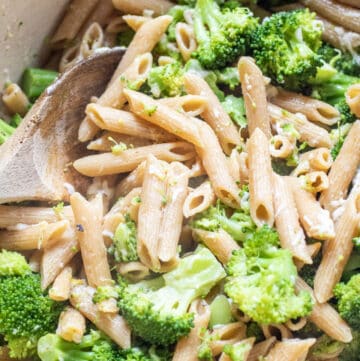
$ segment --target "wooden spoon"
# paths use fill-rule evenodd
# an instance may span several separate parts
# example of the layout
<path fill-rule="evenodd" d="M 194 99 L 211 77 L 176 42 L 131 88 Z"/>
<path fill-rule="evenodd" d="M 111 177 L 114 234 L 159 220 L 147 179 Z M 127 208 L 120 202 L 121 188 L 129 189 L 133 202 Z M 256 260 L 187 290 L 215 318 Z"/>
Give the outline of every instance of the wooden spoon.
<path fill-rule="evenodd" d="M 69 187 L 73 187 L 78 191 L 85 191 L 90 179 L 79 174 L 71 167 L 71 163 L 76 159 L 88 153 L 84 144 L 79 142 L 77 138 L 80 122 L 84 115 L 84 109 L 92 96 L 99 96 L 104 90 L 124 52 L 121 48 L 114 48 L 97 53 L 93 56 L 77 64 L 59 77 L 54 84 L 48 87 L 41 97 L 37 100 L 16 131 L 0 149 L 0 203 L 17 202 L 26 200 L 49 201 L 67 200 Z"/>

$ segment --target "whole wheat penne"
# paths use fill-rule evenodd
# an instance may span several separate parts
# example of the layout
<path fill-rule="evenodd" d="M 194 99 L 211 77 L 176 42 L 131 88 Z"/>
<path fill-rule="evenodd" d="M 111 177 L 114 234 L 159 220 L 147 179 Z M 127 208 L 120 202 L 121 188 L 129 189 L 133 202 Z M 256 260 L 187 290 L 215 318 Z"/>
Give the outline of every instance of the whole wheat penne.
<path fill-rule="evenodd" d="M 346 96 L 346 101 L 350 108 L 352 113 L 356 115 L 359 119 L 360 115 L 360 83 L 352 85 L 347 89 L 345 96 Z"/>
<path fill-rule="evenodd" d="M 102 194 L 103 208 L 103 213 L 106 213 L 109 209 L 111 204 L 113 204 L 115 193 L 115 186 L 118 180 L 117 175 L 112 175 L 108 176 L 94 177 L 91 183 L 88 187 L 86 191 L 86 196 L 89 200 L 93 200 L 100 192 Z"/>
<path fill-rule="evenodd" d="M 296 129 L 300 135 L 300 141 L 307 142 L 310 146 L 315 147 L 323 147 L 330 148 L 332 144 L 329 133 L 325 129 L 318 126 L 308 121 L 306 117 L 302 115 L 296 114 L 291 113 L 273 104 L 268 103 L 268 111 L 270 116 L 271 122 L 274 126 L 281 126 L 285 124 L 293 124 Z"/>
<path fill-rule="evenodd" d="M 333 0 L 299 0 L 302 4 L 324 17 L 334 22 L 342 25 L 346 24 L 346 28 L 347 28 L 355 32 L 360 33 L 360 10 L 352 7 L 340 4 Z"/>
<path fill-rule="evenodd" d="M 340 114 L 338 110 L 334 107 L 325 102 L 302 95 L 298 93 L 291 92 L 279 89 L 275 97 L 271 97 L 271 102 L 293 113 L 301 113 L 305 115 L 310 121 L 318 122 L 327 125 L 333 125 L 337 123 L 340 118 Z"/>
<path fill-rule="evenodd" d="M 316 171 L 322 171 L 327 172 L 325 171 L 329 170 L 333 163 L 333 160 L 329 149 L 327 148 L 319 148 L 312 150 L 305 153 L 301 154 L 300 159 L 300 163 L 305 161 L 309 163 L 309 169 Z"/>
<path fill-rule="evenodd" d="M 72 307 L 67 307 L 61 314 L 60 316 L 56 333 L 58 335 L 63 339 L 69 342 L 80 343 L 84 334 L 86 330 L 86 321 L 83 315 L 79 311 Z"/>
<path fill-rule="evenodd" d="M 239 245 L 235 242 L 227 232 L 220 230 L 217 232 L 211 232 L 199 229 L 193 229 L 194 235 L 199 238 L 200 241 L 204 243 L 219 260 L 221 263 L 226 264 L 230 258 L 233 251 L 239 249 Z"/>
<path fill-rule="evenodd" d="M 360 8 L 360 3 L 356 0 L 337 0 L 340 2 L 346 5 L 348 5 L 354 7 Z"/>
<path fill-rule="evenodd" d="M 96 305 L 98 309 L 101 313 L 116 314 L 120 313 L 119 312 L 119 309 L 117 305 L 117 300 L 114 298 L 108 298 L 96 304 Z"/>
<path fill-rule="evenodd" d="M 124 15 L 123 18 L 126 23 L 130 28 L 136 32 L 137 31 L 138 31 L 141 26 L 146 22 L 150 21 L 151 19 L 152 18 L 138 15 Z"/>
<path fill-rule="evenodd" d="M 127 89 L 123 91 L 128 100 L 131 111 L 147 121 L 162 128 L 175 135 L 199 147 L 203 147 L 197 124 L 192 119 L 161 103 L 144 94 Z"/>
<path fill-rule="evenodd" d="M 104 42 L 104 35 L 103 31 L 101 27 L 98 23 L 95 22 L 90 25 L 82 37 L 79 52 L 80 56 L 85 59 L 86 58 L 93 54 L 95 50 L 103 46 Z"/>
<path fill-rule="evenodd" d="M 335 209 L 334 201 L 345 198 L 350 184 L 360 163 L 360 120 L 357 120 L 352 126 L 337 157 L 332 166 L 328 175 L 329 183 L 328 189 L 323 191 L 320 198 L 320 202 L 323 207 L 331 212 Z"/>
<path fill-rule="evenodd" d="M 2 100 L 4 104 L 8 110 L 11 114 L 18 114 L 24 116 L 27 112 L 29 108 L 30 104 L 29 100 L 25 94 L 19 86 L 18 84 L 12 83 L 6 86 L 2 96 Z"/>
<path fill-rule="evenodd" d="M 241 341 L 236 342 L 234 345 L 234 347 L 238 347 L 242 346 L 244 349 L 243 356 L 243 360 L 247 361 L 250 353 L 251 348 L 252 348 L 255 341 L 255 337 L 251 337 L 253 338 L 248 338 Z M 222 353 L 220 356 L 219 361 L 232 361 L 232 358 L 229 356 L 224 352 L 222 352 Z"/>
<path fill-rule="evenodd" d="M 192 53 L 196 50 L 197 46 L 197 45 L 193 29 L 190 25 L 182 22 L 176 23 L 175 34 L 177 46 L 182 56 L 182 58 L 186 61 L 190 59 Z"/>
<path fill-rule="evenodd" d="M 41 285 L 42 289 L 46 289 L 55 279 L 56 277 L 61 271 L 79 251 L 77 238 L 73 227 L 68 227 L 56 243 L 44 249 L 41 265 Z"/>
<path fill-rule="evenodd" d="M 70 198 L 70 201 L 74 214 L 76 225 L 77 235 L 84 267 L 87 279 L 89 285 L 95 287 L 111 283 L 111 278 L 110 269 L 107 258 L 107 254 L 102 235 L 102 228 L 103 206 L 102 195 L 98 194 L 93 201 L 89 202 L 78 193 L 73 193 Z"/>
<path fill-rule="evenodd" d="M 318 254 L 322 246 L 322 243 L 320 242 L 314 242 L 316 243 L 308 244 L 307 247 L 308 252 L 312 259 Z M 302 269 L 302 268 L 305 264 L 301 261 L 297 260 L 294 260 L 294 263 L 298 271 Z"/>
<path fill-rule="evenodd" d="M 299 180 L 302 187 L 303 188 L 308 191 L 315 194 L 319 192 L 321 192 L 329 188 L 329 180 L 325 172 L 321 171 L 312 171 L 308 173 L 299 177 Z"/>
<path fill-rule="evenodd" d="M 48 223 L 44 221 L 34 225 L 24 225 L 15 230 L 8 230 L 0 231 L 0 249 L 19 251 L 32 250 L 45 248 L 51 245 L 66 229 L 69 225 L 69 221 L 64 220 L 53 223 Z"/>
<path fill-rule="evenodd" d="M 168 264 L 174 264 L 177 258 L 177 249 L 183 222 L 183 205 L 188 191 L 189 169 L 179 162 L 173 162 L 168 166 L 166 184 L 165 204 L 163 208 L 158 244 L 158 256 L 161 263 L 165 265 Z"/>
<path fill-rule="evenodd" d="M 236 343 L 246 338 L 246 326 L 243 322 L 239 321 L 217 327 L 213 330 L 212 335 L 215 335 L 213 339 L 210 343 L 210 348 L 214 357 L 220 355 L 225 345 L 231 345 Z"/>
<path fill-rule="evenodd" d="M 72 267 L 70 266 L 66 266 L 59 274 L 56 278 L 52 286 L 49 291 L 49 297 L 54 300 L 57 301 L 65 301 L 69 299 L 70 295 L 71 286 L 71 282 L 73 274 Z"/>
<path fill-rule="evenodd" d="M 207 209 L 209 207 L 215 202 L 216 198 L 215 194 L 213 190 L 209 181 L 204 181 L 201 185 L 194 189 L 190 191 L 184 202 L 183 209 L 183 213 L 186 218 L 188 218 Z"/>
<path fill-rule="evenodd" d="M 63 53 L 60 59 L 58 69 L 59 67 L 59 72 L 62 73 L 66 71 L 66 70 L 74 65 L 78 62 L 82 60 L 83 60 L 80 55 L 80 44 L 78 43 L 66 49 Z"/>
<path fill-rule="evenodd" d="M 206 173 L 201 160 L 197 155 L 194 159 L 192 159 L 185 163 L 189 168 L 190 166 L 190 173 L 189 177 L 191 178 L 195 178 L 206 174 Z"/>
<path fill-rule="evenodd" d="M 269 325 L 262 325 L 260 326 L 265 337 L 265 338 L 269 338 L 275 335 L 279 335 L 281 340 L 282 339 L 293 338 L 292 332 L 283 324 L 271 324 Z"/>
<path fill-rule="evenodd" d="M 189 72 L 184 75 L 184 82 L 187 93 L 207 97 L 208 103 L 201 115 L 201 116 L 211 127 L 214 131 L 225 153 L 229 155 L 232 149 L 241 144 L 241 140 L 240 135 L 231 119 L 222 106 L 219 100 L 209 86 L 206 81 L 199 76 Z"/>
<path fill-rule="evenodd" d="M 227 158 L 227 162 L 230 173 L 232 177 L 237 184 L 240 184 L 240 172 L 239 157 L 239 153 L 237 149 L 235 147 L 231 152 L 230 156 Z"/>
<path fill-rule="evenodd" d="M 249 180 L 249 162 L 248 153 L 243 151 L 243 152 L 240 153 L 238 157 L 239 164 L 240 178 L 240 184 L 247 184 Z"/>
<path fill-rule="evenodd" d="M 300 183 L 296 178 L 290 177 L 286 179 L 290 184 L 293 194 L 300 221 L 305 230 L 308 237 L 310 237 L 321 240 L 333 240 L 335 236 L 334 224 L 328 211 L 322 208 L 313 194 L 302 188 Z"/>
<path fill-rule="evenodd" d="M 195 117 L 199 115 L 204 112 L 208 104 L 208 100 L 205 96 L 189 94 L 184 96 L 172 97 L 159 99 L 159 102 L 177 110 L 180 110 L 190 116 Z"/>
<path fill-rule="evenodd" d="M 135 1 L 129 0 L 113 0 L 113 4 L 115 8 L 126 14 L 134 14 L 141 15 L 145 9 L 153 11 L 155 15 L 159 15 L 167 13 L 170 8 L 174 6 L 172 2 L 165 0 L 139 0 Z"/>
<path fill-rule="evenodd" d="M 270 119 L 267 107 L 266 93 L 264 79 L 261 71 L 251 57 L 241 57 L 238 64 L 238 68 L 245 104 L 246 114 L 248 121 L 248 125 L 250 136 L 252 135 L 256 128 L 260 128 L 267 138 L 270 139 L 271 135 L 270 123 Z"/>
<path fill-rule="evenodd" d="M 122 196 L 122 197 L 129 193 L 131 190 L 142 185 L 143 181 L 144 173 L 146 165 L 145 161 L 141 163 L 126 177 L 117 185 L 116 192 L 117 197 Z"/>
<path fill-rule="evenodd" d="M 184 360 L 191 361 L 198 361 L 198 348 L 201 343 L 200 334 L 202 329 L 206 329 L 208 325 L 210 318 L 210 308 L 208 304 L 203 300 L 195 300 L 191 305 L 189 311 L 194 313 L 194 326 L 190 332 L 187 336 L 183 337 L 177 342 L 174 354 L 172 361 L 180 361 Z"/>
<path fill-rule="evenodd" d="M 163 199 L 166 195 L 166 169 L 164 164 L 153 156 L 149 155 L 146 161 L 146 165 L 141 195 L 141 203 L 139 209 L 138 232 L 138 242 L 137 247 L 140 260 L 143 263 L 151 269 L 156 270 L 160 270 L 160 263 L 158 255 L 159 245 L 159 239 L 162 217 Z"/>
<path fill-rule="evenodd" d="M 288 249 L 294 257 L 308 264 L 312 264 L 312 260 L 307 249 L 305 239 L 305 235 L 299 223 L 299 216 L 295 204 L 291 188 L 282 177 L 277 175 L 274 172 L 273 177 L 274 198 L 275 218 L 275 222 L 277 230 L 279 234 L 280 241 L 282 248 Z"/>
<path fill-rule="evenodd" d="M 270 351 L 266 358 L 269 361 L 294 361 L 305 360 L 311 346 L 316 342 L 316 338 L 309 338 L 307 339 L 292 339 L 284 340 L 275 344 L 275 345 Z"/>
<path fill-rule="evenodd" d="M 127 111 L 115 109 L 110 107 L 106 107 L 95 103 L 91 103 L 86 108 L 86 113 L 90 120 L 94 122 L 99 128 L 127 135 L 136 136 L 151 140 L 160 143 L 174 140 L 174 136 L 166 132 L 162 129 L 147 122 L 135 115 Z"/>
<path fill-rule="evenodd" d="M 350 256 L 353 246 L 352 240 L 358 233 L 360 221 L 360 192 L 359 187 L 354 187 L 344 205 L 344 212 L 335 225 L 335 239 L 327 243 L 323 253 L 323 257 L 315 275 L 314 286 L 314 291 L 317 299 L 322 303 L 330 299 L 333 294 L 333 289 L 340 280 L 341 276 Z"/>
<path fill-rule="evenodd" d="M 311 313 L 308 317 L 309 320 L 314 323 L 317 327 L 323 331 L 329 336 L 334 339 L 338 341 L 347 343 L 351 341 L 352 339 L 351 329 L 330 304 L 326 303 L 319 303 L 316 299 L 313 291 L 299 276 L 296 280 L 296 288 L 298 292 L 303 291 L 309 292 L 312 296 L 314 303 L 313 309 Z"/>
<path fill-rule="evenodd" d="M 256 128 L 249 139 L 247 145 L 249 160 L 249 189 L 251 202 L 250 207 L 251 216 L 256 224 L 260 227 L 265 224 L 272 226 L 274 222 L 274 211 L 272 189 L 272 176 L 271 161 L 269 147 L 269 142 L 266 136 L 260 128 Z"/>
<path fill-rule="evenodd" d="M 36 249 L 38 250 L 33 251 L 29 259 L 28 263 L 30 268 L 32 272 L 39 273 L 40 271 L 42 258 L 43 254 L 43 250 L 42 250 Z"/>
<path fill-rule="evenodd" d="M 116 174 L 129 172 L 133 170 L 151 154 L 158 158 L 169 162 L 174 161 L 183 161 L 191 159 L 195 156 L 193 146 L 188 143 L 182 142 L 172 142 L 152 145 L 126 150 L 118 155 L 115 155 L 111 153 L 106 153 L 88 156 L 76 160 L 73 165 L 76 170 L 85 175 L 90 176 L 98 176 Z"/>
<path fill-rule="evenodd" d="M 285 324 L 287 328 L 291 331 L 297 331 L 303 328 L 307 324 L 307 320 L 306 317 L 303 317 L 298 320 L 294 322 L 292 320 L 288 320 Z"/>
<path fill-rule="evenodd" d="M 75 0 L 71 2 L 71 3 L 61 23 L 58 27 L 56 31 L 51 40 L 54 47 L 61 47 L 67 42 L 75 38 L 86 19 L 90 14 L 95 7 L 99 0 Z"/>
<path fill-rule="evenodd" d="M 257 361 L 268 354 L 269 351 L 275 343 L 276 342 L 276 338 L 275 337 L 271 337 L 267 339 L 254 345 L 250 352 L 250 353 L 246 361 Z"/>
<path fill-rule="evenodd" d="M 70 301 L 73 307 L 74 307 L 79 311 L 98 328 L 107 335 L 122 348 L 130 348 L 130 330 L 124 319 L 118 314 L 103 313 L 99 312 L 92 300 L 95 292 L 95 289 L 89 286 L 80 285 L 73 287 L 71 294 Z"/>
<path fill-rule="evenodd" d="M 145 277 L 149 275 L 149 268 L 144 265 L 140 262 L 127 262 L 125 263 L 120 263 L 117 265 L 117 269 L 119 273 L 127 279 L 131 280 L 133 282 L 139 281 L 144 279 Z"/>
<path fill-rule="evenodd" d="M 137 31 L 134 37 L 128 47 L 127 50 L 119 64 L 110 82 L 110 84 L 114 82 L 130 65 L 139 54 L 142 54 L 153 51 L 152 50 L 158 42 L 172 20 L 172 17 L 168 15 L 163 15 L 145 22 Z M 135 3 L 132 0 L 131 3 Z"/>
<path fill-rule="evenodd" d="M 290 156 L 293 152 L 295 148 L 295 144 L 287 137 L 283 135 L 276 135 L 271 138 L 270 145 L 270 155 L 276 158 L 282 158 L 284 159 Z"/>
<path fill-rule="evenodd" d="M 73 220 L 73 214 L 70 206 L 65 206 L 57 211 L 57 208 L 45 207 L 38 207 L 14 206 L 0 205 L 0 228 L 14 227 L 10 229 L 16 230 L 17 228 L 21 229 L 23 224 L 27 225 L 41 223 L 39 222 L 44 221 L 50 223 L 58 221 L 64 219 L 68 219 L 71 223 Z"/>
<path fill-rule="evenodd" d="M 214 191 L 218 198 L 219 198 L 226 204 L 231 207 L 236 208 L 240 205 L 240 201 L 238 193 L 238 188 L 230 173 L 225 155 L 222 150 L 217 137 L 211 127 L 204 122 L 199 122 L 199 126 L 202 142 L 205 146 L 202 148 L 196 148 L 197 152 L 201 159 L 204 167 L 208 175 Z"/>
<path fill-rule="evenodd" d="M 123 73 L 119 75 L 118 79 L 114 80 L 107 88 L 97 101 L 100 106 L 118 108 L 120 109 L 126 102 L 126 99 L 123 91 L 126 86 L 130 85 L 136 89 L 140 88 L 145 81 L 152 65 L 152 57 L 151 53 L 145 53 L 137 56 L 129 66 Z M 81 123 L 79 128 L 78 137 L 81 142 L 86 141 L 94 137 L 98 130 L 98 126 L 93 122 L 97 119 L 92 119 L 88 113 Z M 96 112 L 92 117 L 101 118 Z"/>
<path fill-rule="evenodd" d="M 105 31 L 108 33 L 115 34 L 120 33 L 128 29 L 127 25 L 125 21 L 122 16 L 120 16 L 116 15 L 111 18 L 108 25 L 106 27 Z"/>

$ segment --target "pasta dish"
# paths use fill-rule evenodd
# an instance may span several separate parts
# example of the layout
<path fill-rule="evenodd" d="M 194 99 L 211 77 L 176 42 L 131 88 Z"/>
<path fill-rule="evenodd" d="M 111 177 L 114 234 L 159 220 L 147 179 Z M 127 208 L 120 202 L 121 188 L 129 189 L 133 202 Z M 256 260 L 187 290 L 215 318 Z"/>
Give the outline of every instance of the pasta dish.
<path fill-rule="evenodd" d="M 43 68 L 26 68 L 19 83 L 8 81 L 1 96 L 9 117 L 0 121 L 0 145 L 17 136 L 17 128 L 29 121 L 26 114 L 42 94 L 75 65 L 84 62 L 107 48 L 122 47 L 123 54 L 104 92 L 91 97 L 78 124 L 78 140 L 89 152 L 67 166 L 90 181 L 86 191 L 80 191 L 75 184 L 63 184 L 67 196 L 53 203 L 24 198 L 20 203 L 8 203 L 0 198 L 0 360 L 83 361 L 215 361 L 360 361 L 360 2 L 356 0 L 177 0 L 72 0 L 50 41 L 51 53 Z"/>

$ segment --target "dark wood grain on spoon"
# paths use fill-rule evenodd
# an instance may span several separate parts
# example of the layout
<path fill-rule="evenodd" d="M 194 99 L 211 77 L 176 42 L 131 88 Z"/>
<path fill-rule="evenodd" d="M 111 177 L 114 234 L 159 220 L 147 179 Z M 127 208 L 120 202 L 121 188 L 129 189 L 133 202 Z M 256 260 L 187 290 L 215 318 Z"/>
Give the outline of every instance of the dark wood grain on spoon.
<path fill-rule="evenodd" d="M 77 140 L 79 124 L 84 115 L 84 109 L 92 96 L 99 96 L 104 90 L 123 54 L 123 50 L 115 48 L 97 53 L 93 56 L 77 64 L 60 76 L 58 80 L 46 90 L 33 106 L 16 131 L 6 143 L 0 147 L 0 203 L 17 202 L 27 200 L 52 201 L 67 200 L 68 193 L 64 184 L 71 184 L 76 190 L 84 191 L 90 180 L 76 172 L 71 166 L 71 162 L 87 153 L 86 146 Z"/>

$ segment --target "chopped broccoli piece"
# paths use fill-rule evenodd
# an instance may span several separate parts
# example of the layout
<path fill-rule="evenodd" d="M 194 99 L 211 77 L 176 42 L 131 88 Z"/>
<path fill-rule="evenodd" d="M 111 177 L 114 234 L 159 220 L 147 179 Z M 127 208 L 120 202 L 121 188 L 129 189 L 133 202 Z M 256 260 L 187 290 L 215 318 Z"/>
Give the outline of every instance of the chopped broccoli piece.
<path fill-rule="evenodd" d="M 247 325 L 246 334 L 246 335 L 248 338 L 253 337 L 255 337 L 256 341 L 256 342 L 260 342 L 264 340 L 265 338 L 265 337 L 262 330 L 260 326 L 255 322 L 250 321 Z"/>
<path fill-rule="evenodd" d="M 252 36 L 251 44 L 257 65 L 261 68 L 265 75 L 269 76 L 275 83 L 284 86 L 285 88 L 298 91 L 303 89 L 310 79 L 315 76 L 317 67 L 322 66 L 321 56 L 316 53 L 321 45 L 322 23 L 315 19 L 316 14 L 310 12 L 307 8 L 286 12 L 281 12 L 274 14 L 269 18 L 265 18 L 261 25 L 255 30 Z"/>
<path fill-rule="evenodd" d="M 311 354 L 311 359 L 321 360 L 322 359 L 328 355 L 336 355 L 338 354 L 344 349 L 345 345 L 344 343 L 331 339 L 330 337 L 325 334 L 324 334 L 319 338 L 318 338 L 316 342 L 311 348 L 309 352 L 309 357 Z"/>
<path fill-rule="evenodd" d="M 134 221 L 130 217 L 127 213 L 125 217 L 125 222 L 120 223 L 117 227 L 113 239 L 113 244 L 109 251 L 114 257 L 117 262 L 129 262 L 138 260 L 137 247 L 137 236 L 136 225 Z"/>
<path fill-rule="evenodd" d="M 332 141 L 333 145 L 334 144 L 331 150 L 331 155 L 334 160 L 335 160 L 339 153 L 341 149 L 344 142 L 345 138 L 351 127 L 351 125 L 352 124 L 346 123 L 342 125 L 338 124 L 338 128 L 332 129 L 330 133 L 330 137 Z"/>
<path fill-rule="evenodd" d="M 14 133 L 15 129 L 15 128 L 10 125 L 4 121 L 5 120 L 0 119 L 0 145 L 1 145 Z"/>
<path fill-rule="evenodd" d="M 229 344 L 224 346 L 223 351 L 232 361 L 245 361 L 249 352 L 251 348 L 251 344 L 244 342 L 246 343 Z"/>
<path fill-rule="evenodd" d="M 222 10 L 214 0 L 198 0 L 195 7 L 194 22 L 194 29 L 198 47 L 193 56 L 198 59 L 203 66 L 208 69 L 217 69 L 225 67 L 226 65 L 236 61 L 239 56 L 245 54 L 248 48 L 249 38 L 252 31 L 258 26 L 258 22 L 249 9 L 242 7 L 237 7 L 233 9 L 226 8 Z"/>
<path fill-rule="evenodd" d="M 335 105 L 335 106 L 338 110 L 340 113 L 341 118 L 340 121 L 341 124 L 351 123 L 355 122 L 356 118 L 356 116 L 352 113 L 350 108 L 347 103 L 345 97 L 342 97 Z M 347 89 L 344 89 L 344 93 L 346 90 Z M 360 79 L 357 80 L 360 82 Z"/>
<path fill-rule="evenodd" d="M 10 356 L 14 358 L 25 358 L 35 355 L 37 342 L 41 336 L 56 329 L 58 318 L 63 307 L 62 303 L 57 303 L 52 300 L 42 291 L 40 281 L 40 276 L 36 274 L 31 273 L 26 265 L 21 255 L 17 256 L 12 252 L 3 251 L 1 254 L 2 265 L 5 264 L 2 268 L 0 279 L 0 334 L 2 334 L 10 350 Z M 5 274 L 6 269 L 10 272 Z"/>
<path fill-rule="evenodd" d="M 212 341 L 215 341 L 219 339 L 219 335 L 216 333 L 212 333 L 208 330 L 206 328 L 202 328 L 199 335 L 200 337 L 201 342 L 198 348 L 197 353 L 198 358 L 203 361 L 213 361 L 213 356 L 212 351 L 210 345 Z"/>
<path fill-rule="evenodd" d="M 255 321 L 261 324 L 282 323 L 288 320 L 308 315 L 312 311 L 313 301 L 309 292 L 301 292 L 296 296 L 295 291 L 295 282 L 297 275 L 297 271 L 292 259 L 291 253 L 287 250 L 279 248 L 279 238 L 277 232 L 267 226 L 263 226 L 244 242 L 244 248 L 234 251 L 227 265 L 228 276 L 224 288 L 225 292 L 238 306 L 241 310 Z"/>
<path fill-rule="evenodd" d="M 316 272 L 320 264 L 322 256 L 321 252 L 319 252 L 313 260 L 313 264 L 305 264 L 301 269 L 299 272 L 300 277 L 311 287 L 313 288 L 314 286 L 314 280 Z"/>
<path fill-rule="evenodd" d="M 11 117 L 11 120 L 10 125 L 15 128 L 19 126 L 23 118 L 17 113 Z"/>
<path fill-rule="evenodd" d="M 158 345 L 167 345 L 176 342 L 180 337 L 188 334 L 193 326 L 193 314 L 187 312 L 190 304 L 196 298 L 206 296 L 213 286 L 225 277 L 225 271 L 212 253 L 207 248 L 199 247 L 194 254 L 181 259 L 177 268 L 155 279 L 127 285 L 121 281 L 119 293 L 119 300 L 118 304 L 121 311 L 135 335 L 142 337 L 146 341 Z"/>
<path fill-rule="evenodd" d="M 216 205 L 211 207 L 195 216 L 191 224 L 192 227 L 214 232 L 218 231 L 221 228 L 232 236 L 233 239 L 237 241 L 243 241 L 253 233 L 255 229 L 255 225 L 252 220 L 248 211 L 249 210 L 239 209 L 235 210 L 231 216 L 228 216 L 229 208 L 219 201 L 218 201 Z"/>
<path fill-rule="evenodd" d="M 241 128 L 245 128 L 247 126 L 247 122 L 245 110 L 244 100 L 240 97 L 236 97 L 232 95 L 228 95 L 222 103 L 222 105 L 225 110 L 229 115 L 234 122 Z"/>
<path fill-rule="evenodd" d="M 344 349 L 338 357 L 339 361 L 357 361 L 359 360 L 360 350 L 360 332 L 358 331 L 352 331 L 353 339 L 350 343 L 345 345 Z"/>
<path fill-rule="evenodd" d="M 231 322 L 233 318 L 232 316 L 232 312 L 230 303 L 228 299 L 225 295 L 217 295 L 210 305 L 210 312 L 211 312 L 210 316 L 209 327 L 212 328 L 216 325 L 222 325 L 227 324 Z"/>
<path fill-rule="evenodd" d="M 354 330 L 360 331 L 360 274 L 356 274 L 346 283 L 339 283 L 335 286 L 334 290 L 334 294 L 337 299 L 337 306 L 340 314 L 349 324 Z"/>
<path fill-rule="evenodd" d="M 116 286 L 105 285 L 103 286 L 98 286 L 95 293 L 93 297 L 93 302 L 95 303 L 99 303 L 108 299 L 113 298 L 117 299 L 118 297 L 118 291 Z"/>
<path fill-rule="evenodd" d="M 3 249 L 0 253 L 0 277 L 5 276 L 22 276 L 31 273 L 31 270 L 24 256 L 19 253 L 15 252 L 11 252 Z"/>
<path fill-rule="evenodd" d="M 155 98 L 164 97 L 171 97 L 183 94 L 184 82 L 184 69 L 181 63 L 177 62 L 173 62 L 165 65 L 152 68 L 149 74 L 147 82 L 150 88 L 151 93 Z"/>
<path fill-rule="evenodd" d="M 130 29 L 128 29 L 117 34 L 116 41 L 118 46 L 121 46 L 128 47 L 132 40 L 135 34 L 135 31 L 129 28 Z"/>
<path fill-rule="evenodd" d="M 216 76 L 217 80 L 217 83 L 221 84 L 226 85 L 232 90 L 233 90 L 238 86 L 240 85 L 240 81 L 238 69 L 235 67 L 227 67 L 220 70 L 215 70 L 214 72 Z"/>
<path fill-rule="evenodd" d="M 352 241 L 356 250 L 360 251 L 360 237 L 354 237 Z"/>

